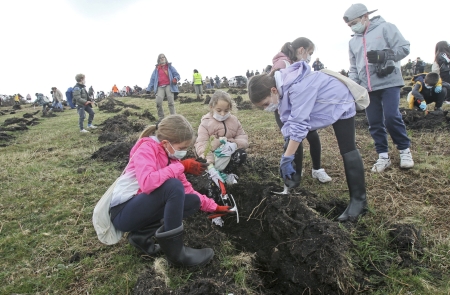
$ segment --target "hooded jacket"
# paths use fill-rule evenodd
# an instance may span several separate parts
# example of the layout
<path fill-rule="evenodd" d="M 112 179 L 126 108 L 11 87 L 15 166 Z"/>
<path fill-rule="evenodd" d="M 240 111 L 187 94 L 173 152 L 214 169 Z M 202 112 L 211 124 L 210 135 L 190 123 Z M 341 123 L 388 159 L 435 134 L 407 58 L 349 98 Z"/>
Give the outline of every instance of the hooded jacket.
<path fill-rule="evenodd" d="M 392 87 L 404 86 L 404 81 L 402 77 L 400 61 L 410 53 L 410 44 L 402 35 L 395 25 L 387 22 L 380 16 L 376 16 L 370 20 L 370 24 L 365 33 L 361 34 L 354 34 L 352 38 L 349 42 L 349 55 L 350 61 L 349 78 L 366 88 L 369 92 Z M 373 50 L 390 50 L 394 57 L 395 67 L 394 71 L 390 74 L 384 77 L 377 77 L 377 71 L 376 64 L 371 64 L 367 62 L 367 52 Z"/>
<path fill-rule="evenodd" d="M 168 63 L 168 70 L 170 85 L 171 92 L 179 92 L 177 84 L 173 84 L 172 82 L 173 78 L 176 78 L 178 82 L 181 79 L 179 74 L 175 68 L 170 64 L 172 63 Z M 158 65 L 156 65 L 151 77 L 149 84 L 146 90 L 148 91 L 152 91 L 157 94 L 158 84 Z"/>
<path fill-rule="evenodd" d="M 347 87 L 337 79 L 322 72 L 312 72 L 310 67 L 305 61 L 299 61 L 286 68 L 275 73 L 276 84 L 280 97 L 281 97 L 279 107 L 280 118 L 284 125 L 281 130 L 284 137 L 287 137 L 298 142 L 302 141 L 310 130 L 315 130 L 329 126 L 341 119 L 347 119 L 355 116 L 356 112 L 354 98 Z"/>
<path fill-rule="evenodd" d="M 84 106 L 89 99 L 89 96 L 87 91 L 85 87 L 85 85 L 78 83 L 74 86 L 73 91 L 73 100 L 72 102 L 79 106 Z"/>
<path fill-rule="evenodd" d="M 206 156 L 207 161 L 210 163 L 214 163 L 214 156 L 212 152 L 220 146 L 220 142 L 218 137 L 226 137 L 228 142 L 232 142 L 237 144 L 237 148 L 245 149 L 249 146 L 248 141 L 248 136 L 243 129 L 241 124 L 236 116 L 232 115 L 224 121 L 219 121 L 213 118 L 212 114 L 208 113 L 202 117 L 200 125 L 198 129 L 198 136 L 195 145 L 196 154 L 200 157 L 204 158 L 204 152 L 211 136 L 215 137 L 211 144 L 211 151 Z"/>
<path fill-rule="evenodd" d="M 272 71 L 277 71 L 275 70 L 283 69 L 289 66 L 292 62 L 289 58 L 289 57 L 284 54 L 283 52 L 279 52 L 278 54 L 273 57 L 272 61 L 273 65 L 272 67 Z"/>
<path fill-rule="evenodd" d="M 135 173 L 139 188 L 135 195 L 142 193 L 149 194 L 161 186 L 166 181 L 171 178 L 176 178 L 180 180 L 183 185 L 185 190 L 185 194 L 196 194 L 200 200 L 200 210 L 207 212 L 212 212 L 217 208 L 217 204 L 211 199 L 199 193 L 193 189 L 192 185 L 188 182 L 184 173 L 184 167 L 179 160 L 170 159 L 156 137 L 150 137 L 140 138 L 130 152 L 130 161 L 125 171 L 124 175 Z M 115 193 L 111 201 L 112 206 L 125 202 L 133 196 L 124 199 L 119 192 Z"/>

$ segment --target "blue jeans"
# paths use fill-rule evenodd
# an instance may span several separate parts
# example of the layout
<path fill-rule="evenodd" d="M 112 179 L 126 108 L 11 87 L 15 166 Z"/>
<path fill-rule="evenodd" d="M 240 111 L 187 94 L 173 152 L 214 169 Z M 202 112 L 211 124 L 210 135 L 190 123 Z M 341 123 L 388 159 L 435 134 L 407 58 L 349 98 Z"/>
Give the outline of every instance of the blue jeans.
<path fill-rule="evenodd" d="M 366 114 L 369 125 L 369 132 L 374 140 L 377 153 L 388 153 L 388 132 L 391 137 L 398 150 L 403 150 L 410 147 L 410 140 L 407 135 L 405 125 L 399 110 L 400 92 L 400 87 L 392 87 L 388 88 L 369 92 L 370 99 L 370 103 L 366 110 Z"/>
<path fill-rule="evenodd" d="M 131 198 L 113 220 L 114 227 L 122 231 L 135 231 L 145 227 L 158 221 L 164 218 L 164 229 L 167 231 L 177 228 L 182 225 L 182 219 L 190 216 L 199 210 L 200 206 L 200 198 L 194 194 L 185 194 L 183 185 L 179 179 L 171 178 L 166 181 L 158 188 L 149 194 L 142 193 Z"/>
<path fill-rule="evenodd" d="M 85 113 L 86 111 L 89 115 L 88 120 L 88 125 L 91 125 L 94 118 L 94 114 L 95 114 L 91 106 L 77 106 L 77 111 L 79 115 L 79 124 L 80 130 L 82 130 L 84 129 L 83 124 L 85 117 Z"/>

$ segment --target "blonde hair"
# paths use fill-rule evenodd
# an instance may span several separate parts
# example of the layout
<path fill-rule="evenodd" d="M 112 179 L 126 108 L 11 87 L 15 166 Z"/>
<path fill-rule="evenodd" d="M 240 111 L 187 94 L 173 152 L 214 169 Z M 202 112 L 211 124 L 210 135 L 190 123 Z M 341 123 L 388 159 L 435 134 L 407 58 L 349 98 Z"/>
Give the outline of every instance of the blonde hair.
<path fill-rule="evenodd" d="M 229 104 L 230 112 L 234 109 L 233 108 L 234 103 L 228 93 L 221 90 L 217 90 L 212 96 L 210 100 L 209 105 L 211 113 L 214 111 L 212 110 L 217 104 L 219 100 L 222 100 L 228 103 Z"/>
<path fill-rule="evenodd" d="M 140 135 L 139 139 L 153 135 L 157 137 L 159 141 L 166 140 L 173 144 L 176 143 L 182 143 L 188 141 L 193 141 L 194 137 L 194 131 L 191 125 L 186 118 L 181 115 L 171 115 L 163 119 L 156 125 L 152 125 L 146 128 Z"/>
<path fill-rule="evenodd" d="M 85 75 L 83 74 L 77 74 L 75 78 L 76 80 L 76 82 L 81 82 L 85 77 Z"/>

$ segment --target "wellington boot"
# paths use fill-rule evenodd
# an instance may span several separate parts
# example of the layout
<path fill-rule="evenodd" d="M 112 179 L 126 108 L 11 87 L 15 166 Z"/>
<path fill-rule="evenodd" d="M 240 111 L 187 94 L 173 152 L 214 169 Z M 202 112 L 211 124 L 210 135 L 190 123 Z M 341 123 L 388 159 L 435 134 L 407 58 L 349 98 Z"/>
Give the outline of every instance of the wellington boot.
<path fill-rule="evenodd" d="M 350 202 L 345 211 L 338 217 L 338 221 L 343 222 L 349 221 L 353 222 L 357 221 L 358 217 L 362 214 L 367 210 L 367 205 L 365 184 L 364 169 L 363 163 L 360 154 L 358 150 L 354 150 L 343 155 L 344 164 L 346 177 L 350 195 Z"/>
<path fill-rule="evenodd" d="M 212 259 L 214 255 L 214 251 L 210 248 L 199 249 L 195 249 L 188 247 L 184 246 L 183 241 L 183 237 L 184 229 L 182 224 L 181 226 L 170 231 L 164 232 L 164 226 L 162 226 L 157 230 L 155 235 L 162 249 L 166 256 L 167 261 L 171 264 L 175 266 L 182 267 L 196 267 L 205 265 Z"/>
<path fill-rule="evenodd" d="M 161 222 L 157 222 L 137 231 L 130 232 L 128 235 L 128 242 L 142 252 L 150 256 L 157 255 L 161 251 L 160 245 L 156 244 L 155 243 L 154 237 L 157 230 L 161 225 Z"/>

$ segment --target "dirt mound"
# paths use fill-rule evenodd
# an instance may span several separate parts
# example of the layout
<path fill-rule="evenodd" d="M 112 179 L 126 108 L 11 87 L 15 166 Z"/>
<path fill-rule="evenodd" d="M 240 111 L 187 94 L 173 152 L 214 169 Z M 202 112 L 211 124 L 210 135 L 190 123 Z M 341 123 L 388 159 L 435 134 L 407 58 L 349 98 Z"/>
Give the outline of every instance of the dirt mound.
<path fill-rule="evenodd" d="M 207 94 L 205 99 L 204 104 L 209 104 L 211 99 L 211 97 Z"/>
<path fill-rule="evenodd" d="M 189 103 L 200 102 L 204 102 L 204 100 L 200 98 L 195 98 L 195 99 L 193 98 L 181 96 L 178 96 L 180 103 L 181 104 Z"/>
<path fill-rule="evenodd" d="M 156 121 L 156 119 L 153 114 L 150 113 L 148 109 L 147 109 L 138 117 L 142 118 L 146 118 L 151 121 Z"/>
<path fill-rule="evenodd" d="M 23 118 L 34 118 L 32 117 L 41 111 L 39 110 L 33 113 L 27 113 L 23 114 Z"/>
<path fill-rule="evenodd" d="M 113 98 L 107 98 L 107 99 L 98 104 L 100 110 L 105 112 L 108 113 L 115 113 L 119 112 L 124 108 L 138 109 L 142 109 L 140 107 L 132 104 L 127 104 Z M 119 106 L 123 108 L 121 108 L 115 106 Z"/>
<path fill-rule="evenodd" d="M 450 129 L 450 116 L 448 111 L 432 111 L 427 114 L 421 111 L 401 108 L 400 110 L 407 129 L 420 130 L 428 131 L 435 130 L 446 130 Z"/>
<path fill-rule="evenodd" d="M 119 169 L 125 168 L 129 158 L 129 153 L 135 142 L 120 142 L 116 143 L 112 143 L 106 146 L 102 147 L 98 150 L 92 154 L 91 159 L 99 159 L 103 161 L 110 162 L 116 162 Z"/>
<path fill-rule="evenodd" d="M 24 118 L 9 118 L 7 119 L 6 119 L 2 125 L 4 126 L 8 126 L 10 125 L 23 123 L 26 124 L 30 121 Z"/>
<path fill-rule="evenodd" d="M 22 109 L 21 105 L 14 105 L 12 106 L 13 110 L 17 110 Z"/>
<path fill-rule="evenodd" d="M 102 133 L 108 133 L 125 134 L 135 132 L 140 132 L 144 130 L 146 126 L 143 122 L 133 121 L 129 121 L 127 116 L 122 114 L 109 118 L 100 124 L 98 125 L 102 127 Z"/>
<path fill-rule="evenodd" d="M 22 131 L 30 129 L 24 124 L 22 123 L 15 126 L 7 127 L 0 127 L 0 131 L 13 131 L 11 132 L 18 131 Z"/>
<path fill-rule="evenodd" d="M 8 134 L 3 132 L 0 132 L 0 147 L 4 147 L 7 146 L 6 142 L 8 142 L 13 139 L 14 139 L 14 136 Z"/>
<path fill-rule="evenodd" d="M 253 104 L 249 101 L 244 101 L 242 97 L 240 95 L 235 98 L 234 99 L 234 100 L 236 104 L 238 109 L 241 110 L 248 110 L 253 108 Z"/>

